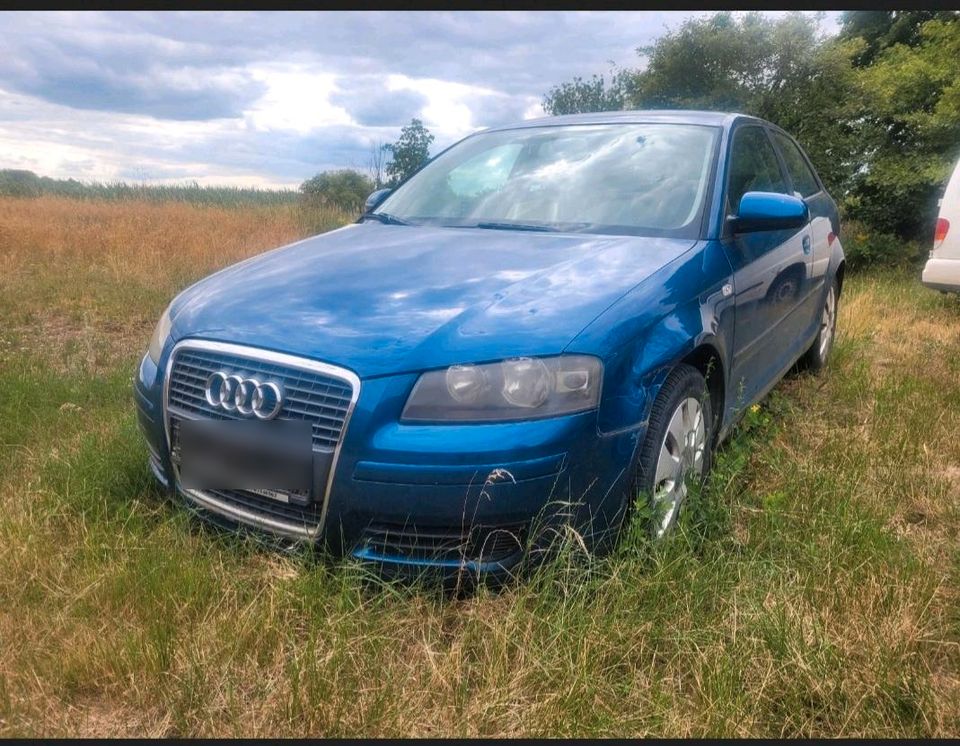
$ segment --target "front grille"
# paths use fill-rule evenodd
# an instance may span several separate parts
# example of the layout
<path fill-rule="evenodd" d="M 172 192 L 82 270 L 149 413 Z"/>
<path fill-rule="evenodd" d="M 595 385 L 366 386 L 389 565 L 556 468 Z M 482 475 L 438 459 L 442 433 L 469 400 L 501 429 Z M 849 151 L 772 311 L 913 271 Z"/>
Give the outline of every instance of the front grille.
<path fill-rule="evenodd" d="M 210 375 L 218 371 L 254 376 L 265 382 L 270 381 L 280 384 L 284 392 L 284 403 L 277 419 L 295 419 L 311 421 L 313 446 L 315 450 L 333 451 L 340 439 L 353 396 L 353 386 L 347 381 L 314 371 L 300 370 L 268 361 L 215 351 L 188 348 L 176 351 L 170 373 L 168 408 L 188 416 L 215 419 L 238 419 L 241 415 L 215 408 L 206 401 L 205 392 L 206 382 Z"/>
<path fill-rule="evenodd" d="M 395 559 L 411 561 L 429 561 L 455 563 L 471 562 L 486 563 L 503 561 L 519 552 L 524 546 L 526 530 L 525 525 L 495 526 L 476 526 L 471 529 L 440 527 L 418 528 L 412 525 L 394 524 L 374 524 L 365 529 L 363 541 L 363 554 L 383 559 Z"/>
<path fill-rule="evenodd" d="M 276 419 L 287 420 L 294 419 L 311 421 L 315 465 L 326 461 L 327 467 L 316 472 L 312 501 L 310 493 L 289 493 L 289 503 L 261 495 L 249 490 L 223 489 L 206 489 L 192 494 L 193 499 L 221 511 L 228 510 L 235 519 L 250 522 L 256 521 L 268 528 L 280 524 L 296 533 L 312 535 L 321 523 L 329 475 L 335 467 L 338 448 L 357 394 L 346 370 L 342 378 L 326 372 L 330 367 L 306 361 L 298 368 L 300 360 L 284 356 L 220 344 L 196 342 L 174 350 L 168 370 L 166 412 L 171 459 L 176 467 L 180 461 L 179 425 L 183 419 L 238 419 L 243 415 L 215 408 L 205 400 L 205 385 L 209 376 L 218 371 L 278 383 L 284 392 L 284 403 Z M 215 508 L 211 501 L 226 507 Z"/>

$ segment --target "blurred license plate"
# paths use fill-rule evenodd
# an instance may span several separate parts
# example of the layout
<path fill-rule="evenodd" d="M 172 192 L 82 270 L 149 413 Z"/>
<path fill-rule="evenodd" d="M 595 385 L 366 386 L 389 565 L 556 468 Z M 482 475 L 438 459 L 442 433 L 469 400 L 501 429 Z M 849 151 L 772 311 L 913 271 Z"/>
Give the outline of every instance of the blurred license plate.
<path fill-rule="evenodd" d="M 181 420 L 179 427 L 180 463 L 180 482 L 185 489 L 230 489 L 254 491 L 264 496 L 289 502 L 288 492 L 309 492 L 312 482 L 313 471 L 311 423 L 305 421 Z"/>

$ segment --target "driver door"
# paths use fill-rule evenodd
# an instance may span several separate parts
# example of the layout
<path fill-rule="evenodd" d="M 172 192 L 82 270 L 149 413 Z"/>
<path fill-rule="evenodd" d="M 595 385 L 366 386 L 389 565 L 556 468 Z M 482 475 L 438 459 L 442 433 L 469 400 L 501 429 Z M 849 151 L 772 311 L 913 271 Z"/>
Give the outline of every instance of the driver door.
<path fill-rule="evenodd" d="M 805 330 L 804 301 L 810 293 L 811 245 L 809 222 L 799 229 L 760 231 L 734 236 L 727 225 L 722 241 L 734 271 L 735 311 L 734 346 L 731 380 L 737 393 L 731 405 L 737 408 L 745 407 L 765 394 L 800 354 Z M 730 152 L 726 204 L 727 214 L 736 214 L 742 194 L 750 191 L 772 192 L 790 194 L 789 182 L 765 128 L 750 124 L 735 129 Z"/>

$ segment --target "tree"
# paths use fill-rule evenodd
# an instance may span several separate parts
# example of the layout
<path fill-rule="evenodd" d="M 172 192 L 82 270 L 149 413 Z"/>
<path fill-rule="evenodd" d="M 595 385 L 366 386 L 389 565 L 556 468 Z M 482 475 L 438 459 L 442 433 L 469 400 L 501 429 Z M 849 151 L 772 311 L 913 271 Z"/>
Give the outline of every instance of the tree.
<path fill-rule="evenodd" d="M 880 230 L 903 237 L 929 241 L 937 211 L 937 201 L 960 153 L 960 49 L 960 16 L 953 12 L 946 17 L 921 22 L 915 36 L 902 32 L 902 37 L 913 40 L 913 44 L 898 42 L 878 47 L 872 63 L 860 71 L 861 94 L 858 129 L 864 152 L 864 167 L 854 174 L 847 206 L 849 214 Z"/>
<path fill-rule="evenodd" d="M 879 10 L 881 11 L 847 11 L 842 15 L 840 38 L 861 38 L 864 42 L 863 50 L 856 56 L 854 61 L 857 66 L 864 67 L 869 66 L 883 50 L 895 44 L 905 44 L 912 47 L 918 45 L 921 40 L 921 28 L 927 21 L 934 20 L 950 21 L 956 15 L 956 11 L 927 11 Z"/>
<path fill-rule="evenodd" d="M 333 206 L 343 210 L 352 211 L 360 209 L 366 198 L 374 189 L 374 182 L 365 175 L 352 169 L 343 169 L 332 171 L 322 172 L 303 182 L 300 186 L 300 190 L 307 198 L 320 204 Z"/>
<path fill-rule="evenodd" d="M 370 149 L 368 165 L 368 170 L 374 185 L 374 189 L 378 189 L 382 188 L 385 182 L 385 174 L 387 146 L 382 141 L 378 140 L 371 144 Z"/>
<path fill-rule="evenodd" d="M 429 147 L 435 138 L 423 124 L 421 120 L 413 118 L 408 126 L 403 127 L 399 139 L 394 143 L 383 146 L 392 155 L 392 161 L 385 167 L 389 186 L 395 186 L 420 168 L 429 158 Z"/>
<path fill-rule="evenodd" d="M 580 77 L 576 77 L 571 81 L 552 87 L 542 99 L 542 107 L 549 115 L 558 115 L 623 110 L 632 86 L 633 74 L 629 71 L 621 70 L 612 72 L 611 84 L 607 87 L 603 76 L 594 75 L 590 81 L 585 81 Z"/>

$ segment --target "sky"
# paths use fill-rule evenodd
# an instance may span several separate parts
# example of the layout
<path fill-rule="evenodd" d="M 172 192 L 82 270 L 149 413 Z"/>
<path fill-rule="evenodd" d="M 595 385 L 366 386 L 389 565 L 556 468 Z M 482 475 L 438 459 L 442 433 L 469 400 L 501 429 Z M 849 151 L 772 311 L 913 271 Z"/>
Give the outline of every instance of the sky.
<path fill-rule="evenodd" d="M 213 184 L 292 188 L 319 171 L 338 168 L 368 168 L 372 146 L 397 139 L 402 126 L 418 116 L 435 136 L 432 153 L 481 128 L 543 115 L 540 100 L 549 87 L 575 77 L 608 73 L 612 65 L 636 68 L 642 61 L 635 51 L 698 12 L 629 11 L 621 12 L 4 12 L 0 18 L 0 168 L 28 169 L 45 176 L 83 180 Z M 827 13 L 820 26 L 825 33 L 836 32 L 840 13 Z"/>

